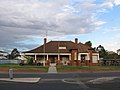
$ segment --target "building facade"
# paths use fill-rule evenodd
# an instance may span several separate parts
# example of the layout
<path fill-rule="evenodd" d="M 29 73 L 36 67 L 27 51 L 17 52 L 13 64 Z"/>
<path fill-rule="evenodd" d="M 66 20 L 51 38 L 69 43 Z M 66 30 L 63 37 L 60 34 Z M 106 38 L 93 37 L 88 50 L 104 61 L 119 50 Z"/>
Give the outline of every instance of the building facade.
<path fill-rule="evenodd" d="M 0 51 L 0 59 L 7 59 L 7 57 L 8 53 L 6 52 Z"/>
<path fill-rule="evenodd" d="M 47 40 L 48 39 L 44 38 L 44 44 L 34 49 L 29 51 L 23 52 L 23 55 L 32 57 L 33 58 L 35 63 L 41 63 L 45 66 L 46 65 L 51 65 L 49 64 L 53 63 L 57 65 L 97 65 L 99 62 L 99 53 L 95 52 L 92 48 L 84 44 L 80 43 L 78 43 L 78 39 L 76 37 L 74 42 L 70 41 L 53 41 L 47 42 Z"/>

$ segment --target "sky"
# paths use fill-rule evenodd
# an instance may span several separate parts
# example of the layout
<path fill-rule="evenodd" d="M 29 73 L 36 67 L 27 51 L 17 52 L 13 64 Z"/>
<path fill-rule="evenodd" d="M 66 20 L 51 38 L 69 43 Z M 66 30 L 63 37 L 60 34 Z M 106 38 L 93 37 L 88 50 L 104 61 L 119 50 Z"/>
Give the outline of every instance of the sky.
<path fill-rule="evenodd" d="M 0 0 L 0 51 L 10 51 L 16 48 L 20 51 L 23 51 L 30 50 L 39 46 L 43 44 L 43 41 L 44 37 L 47 37 L 47 41 L 61 40 L 62 41 L 74 41 L 75 38 L 78 38 L 79 42 L 86 43 L 84 42 L 91 41 L 92 43 L 92 47 L 96 47 L 100 45 L 104 46 L 105 49 L 109 51 L 115 51 L 119 49 L 120 49 L 120 0 Z"/>

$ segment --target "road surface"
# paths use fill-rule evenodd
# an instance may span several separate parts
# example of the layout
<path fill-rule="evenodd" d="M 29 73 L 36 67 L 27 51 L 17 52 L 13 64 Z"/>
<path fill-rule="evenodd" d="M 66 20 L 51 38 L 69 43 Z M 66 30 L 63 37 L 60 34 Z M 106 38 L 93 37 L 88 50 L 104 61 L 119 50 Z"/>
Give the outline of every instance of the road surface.
<path fill-rule="evenodd" d="M 42 78 L 39 81 L 31 83 L 28 82 L 28 83 L 6 81 L 0 80 L 0 90 L 34 90 L 32 89 L 37 90 L 120 90 L 120 72 L 94 72 L 96 73 L 90 72 L 86 72 L 82 73 L 82 72 L 80 73 L 61 73 L 55 74 L 39 73 L 16 73 L 14 74 L 14 78 Z M 0 78 L 8 78 L 8 74 L 6 73 L 0 73 Z"/>

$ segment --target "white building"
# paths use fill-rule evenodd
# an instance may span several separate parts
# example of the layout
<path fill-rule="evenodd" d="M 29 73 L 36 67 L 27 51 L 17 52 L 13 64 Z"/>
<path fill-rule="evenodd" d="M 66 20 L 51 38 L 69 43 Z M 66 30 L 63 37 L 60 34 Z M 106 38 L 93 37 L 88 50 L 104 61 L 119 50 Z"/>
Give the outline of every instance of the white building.
<path fill-rule="evenodd" d="M 8 53 L 6 52 L 0 51 L 0 59 L 7 59 L 7 57 Z"/>

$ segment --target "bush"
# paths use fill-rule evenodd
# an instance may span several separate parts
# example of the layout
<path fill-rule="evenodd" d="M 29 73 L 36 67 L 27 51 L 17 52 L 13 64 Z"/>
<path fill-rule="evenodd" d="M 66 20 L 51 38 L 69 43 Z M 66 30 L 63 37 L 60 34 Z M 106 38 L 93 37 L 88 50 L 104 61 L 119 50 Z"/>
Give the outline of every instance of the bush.
<path fill-rule="evenodd" d="M 43 65 L 41 63 L 37 63 L 37 66 Z"/>
<path fill-rule="evenodd" d="M 33 59 L 32 58 L 28 58 L 27 61 L 28 64 L 33 64 Z"/>
<path fill-rule="evenodd" d="M 25 64 L 23 63 L 18 64 L 21 66 L 22 66 Z"/>

